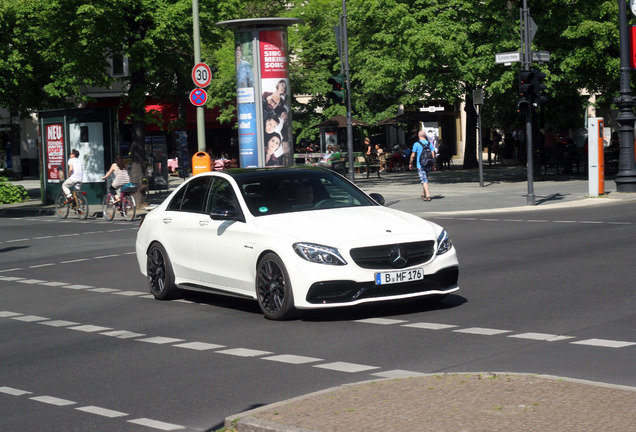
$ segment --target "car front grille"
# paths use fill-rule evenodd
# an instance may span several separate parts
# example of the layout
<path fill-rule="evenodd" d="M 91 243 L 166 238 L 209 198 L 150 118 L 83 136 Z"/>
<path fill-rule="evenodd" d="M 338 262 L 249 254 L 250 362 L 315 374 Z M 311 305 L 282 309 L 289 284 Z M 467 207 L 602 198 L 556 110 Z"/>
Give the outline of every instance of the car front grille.
<path fill-rule="evenodd" d="M 433 257 L 434 251 L 434 241 L 424 241 L 396 244 L 357 248 L 351 249 L 350 254 L 355 263 L 362 268 L 375 270 L 408 267 L 421 264 L 427 262 Z M 395 262 L 392 256 L 392 251 L 396 251 L 400 247 L 404 258 L 399 265 L 392 264 Z"/>
<path fill-rule="evenodd" d="M 363 299 L 378 298 L 412 294 L 420 293 L 424 294 L 428 291 L 449 291 L 456 288 L 458 279 L 458 266 L 439 270 L 436 274 L 426 275 L 424 280 L 413 282 L 384 285 L 376 285 L 372 282 L 357 283 L 352 281 L 330 281 L 314 283 L 309 290 L 306 298 L 309 303 L 320 304 L 347 303 Z"/>

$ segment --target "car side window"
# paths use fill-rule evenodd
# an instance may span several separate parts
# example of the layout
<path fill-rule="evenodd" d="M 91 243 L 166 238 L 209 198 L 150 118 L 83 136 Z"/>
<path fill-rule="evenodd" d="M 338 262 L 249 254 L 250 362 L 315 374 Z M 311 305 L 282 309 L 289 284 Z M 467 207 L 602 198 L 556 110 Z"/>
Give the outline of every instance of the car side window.
<path fill-rule="evenodd" d="M 240 210 L 236 196 L 230 182 L 222 178 L 216 178 L 213 183 L 209 191 L 207 209 L 207 213 L 210 214 L 214 209 L 221 208 L 226 208 L 232 205 L 239 213 Z"/>
<path fill-rule="evenodd" d="M 198 178 L 193 179 L 183 188 L 173 198 L 167 209 L 169 210 L 178 211 L 194 212 L 199 213 L 203 212 L 204 206 L 206 202 L 207 192 L 211 178 L 207 176 L 203 176 Z"/>

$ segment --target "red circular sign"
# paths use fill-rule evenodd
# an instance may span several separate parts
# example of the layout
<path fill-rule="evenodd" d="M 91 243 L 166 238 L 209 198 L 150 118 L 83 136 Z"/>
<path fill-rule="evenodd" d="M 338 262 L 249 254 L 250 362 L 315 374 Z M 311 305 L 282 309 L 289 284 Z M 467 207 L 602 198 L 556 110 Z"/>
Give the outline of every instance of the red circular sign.
<path fill-rule="evenodd" d="M 190 100 L 193 105 L 198 106 L 202 106 L 206 103 L 207 99 L 207 95 L 206 91 L 200 88 L 199 88 L 192 90 L 190 94 Z"/>
<path fill-rule="evenodd" d="M 193 67 L 192 72 L 192 78 L 195 85 L 202 88 L 207 87 L 210 83 L 212 76 L 210 67 L 204 63 L 198 63 Z"/>

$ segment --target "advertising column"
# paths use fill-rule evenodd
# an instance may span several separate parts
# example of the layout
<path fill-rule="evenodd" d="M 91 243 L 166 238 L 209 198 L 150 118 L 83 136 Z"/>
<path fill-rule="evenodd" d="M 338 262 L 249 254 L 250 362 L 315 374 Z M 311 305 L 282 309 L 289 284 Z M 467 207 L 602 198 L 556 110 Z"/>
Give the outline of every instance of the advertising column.
<path fill-rule="evenodd" d="M 246 168 L 258 166 L 257 116 L 256 109 L 254 63 L 253 43 L 252 30 L 249 31 L 237 32 L 235 36 L 236 66 L 237 105 L 238 117 L 239 145 L 240 166 Z"/>
<path fill-rule="evenodd" d="M 287 166 L 293 164 L 293 153 L 292 149 L 293 135 L 290 98 L 286 30 L 259 31 L 260 71 L 261 82 L 264 130 L 263 136 L 265 156 L 264 166 Z"/>
<path fill-rule="evenodd" d="M 293 133 L 291 113 L 291 94 L 288 69 L 289 63 L 288 59 L 287 26 L 302 23 L 300 18 L 254 18 L 219 22 L 217 25 L 235 29 L 236 77 L 238 126 L 240 166 L 244 168 L 255 167 L 286 166 L 293 164 Z"/>

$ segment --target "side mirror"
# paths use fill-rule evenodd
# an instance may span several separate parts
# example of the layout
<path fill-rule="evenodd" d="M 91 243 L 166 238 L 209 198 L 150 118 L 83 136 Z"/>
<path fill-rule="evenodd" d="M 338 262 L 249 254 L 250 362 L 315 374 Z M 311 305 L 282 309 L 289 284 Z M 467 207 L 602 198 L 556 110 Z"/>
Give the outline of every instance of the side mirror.
<path fill-rule="evenodd" d="M 370 193 L 369 196 L 379 204 L 379 205 L 384 206 L 385 202 L 385 200 L 383 196 L 381 194 L 377 193 Z"/>
<path fill-rule="evenodd" d="M 234 206 L 225 206 L 221 207 L 214 208 L 210 214 L 211 219 L 216 220 L 241 220 L 237 211 Z"/>

